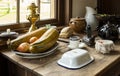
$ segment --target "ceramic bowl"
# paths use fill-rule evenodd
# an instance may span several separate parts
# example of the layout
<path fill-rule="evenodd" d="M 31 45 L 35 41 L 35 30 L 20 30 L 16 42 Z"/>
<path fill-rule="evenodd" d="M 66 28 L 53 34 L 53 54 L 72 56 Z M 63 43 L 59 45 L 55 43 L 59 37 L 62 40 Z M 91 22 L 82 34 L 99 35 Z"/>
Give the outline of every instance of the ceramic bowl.
<path fill-rule="evenodd" d="M 110 51 L 114 50 L 114 42 L 111 40 L 97 40 L 95 46 L 96 51 L 99 52 L 104 53 L 102 54 L 110 53 Z"/>
<path fill-rule="evenodd" d="M 88 52 L 88 51 L 81 49 L 74 49 L 72 50 L 71 50 L 63 54 L 61 58 L 59 59 L 57 63 L 62 66 L 70 69 L 77 69 L 82 67 L 86 65 L 94 60 L 94 58 L 89 55 Z"/>
<path fill-rule="evenodd" d="M 71 18 L 70 22 L 69 23 L 70 28 L 76 33 L 82 33 L 84 31 L 86 24 L 85 19 L 83 18 L 77 17 L 75 18 Z"/>

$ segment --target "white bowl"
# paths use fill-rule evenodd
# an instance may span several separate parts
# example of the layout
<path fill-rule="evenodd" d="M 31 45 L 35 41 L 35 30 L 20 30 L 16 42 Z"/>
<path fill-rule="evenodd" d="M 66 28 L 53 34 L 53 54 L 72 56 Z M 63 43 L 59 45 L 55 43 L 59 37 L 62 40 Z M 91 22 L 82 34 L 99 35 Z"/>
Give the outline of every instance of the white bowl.
<path fill-rule="evenodd" d="M 94 60 L 94 58 L 89 55 L 88 52 L 88 51 L 81 49 L 76 49 L 69 51 L 63 54 L 61 58 L 62 59 L 59 59 L 57 63 L 62 66 L 70 69 L 75 69 L 80 68 L 86 65 Z"/>
<path fill-rule="evenodd" d="M 97 40 L 95 46 L 96 51 L 103 53 L 103 54 L 110 53 L 110 51 L 114 50 L 114 42 L 111 40 Z"/>

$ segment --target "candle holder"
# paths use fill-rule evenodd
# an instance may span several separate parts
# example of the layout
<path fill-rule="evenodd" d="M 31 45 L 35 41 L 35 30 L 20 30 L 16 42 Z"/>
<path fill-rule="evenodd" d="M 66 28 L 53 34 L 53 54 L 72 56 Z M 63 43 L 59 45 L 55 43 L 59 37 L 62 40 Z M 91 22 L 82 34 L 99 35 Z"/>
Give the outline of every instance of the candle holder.
<path fill-rule="evenodd" d="M 93 36 L 92 33 L 91 27 L 92 26 L 88 25 L 86 27 L 86 34 L 88 34 L 83 37 L 83 42 L 84 42 L 89 46 L 93 46 L 95 44 L 94 41 L 96 36 Z"/>
<path fill-rule="evenodd" d="M 38 8 L 35 4 L 36 3 L 31 3 L 30 6 L 29 5 L 27 9 L 29 10 L 29 14 L 27 16 L 27 20 L 29 20 L 31 24 L 31 25 L 28 32 L 31 32 L 37 29 L 37 28 L 35 24 L 39 18 L 39 13 L 36 12 L 37 7 Z"/>

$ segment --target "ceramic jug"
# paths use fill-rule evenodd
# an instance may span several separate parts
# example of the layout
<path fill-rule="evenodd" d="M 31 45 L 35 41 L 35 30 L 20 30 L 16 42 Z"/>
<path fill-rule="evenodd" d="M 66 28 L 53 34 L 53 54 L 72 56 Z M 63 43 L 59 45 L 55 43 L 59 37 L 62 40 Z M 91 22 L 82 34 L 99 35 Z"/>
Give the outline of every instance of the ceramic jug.
<path fill-rule="evenodd" d="M 93 31 L 96 30 L 97 27 L 99 23 L 96 17 L 95 18 L 95 14 L 97 14 L 97 12 L 91 7 L 86 6 L 86 11 L 85 20 L 88 26 L 89 24 L 91 27 L 92 32 Z"/>

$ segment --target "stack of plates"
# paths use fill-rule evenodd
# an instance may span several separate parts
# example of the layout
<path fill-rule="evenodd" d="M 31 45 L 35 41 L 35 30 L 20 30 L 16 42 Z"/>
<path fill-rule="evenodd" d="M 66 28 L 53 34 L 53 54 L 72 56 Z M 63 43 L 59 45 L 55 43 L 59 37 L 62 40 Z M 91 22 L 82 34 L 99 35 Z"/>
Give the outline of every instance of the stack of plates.
<path fill-rule="evenodd" d="M 45 57 L 49 55 L 54 53 L 58 47 L 58 43 L 56 43 L 52 48 L 45 52 L 41 53 L 25 53 L 19 52 L 15 50 L 12 50 L 12 52 L 13 52 L 18 56 L 24 58 L 32 59 L 36 58 L 40 58 Z"/>

